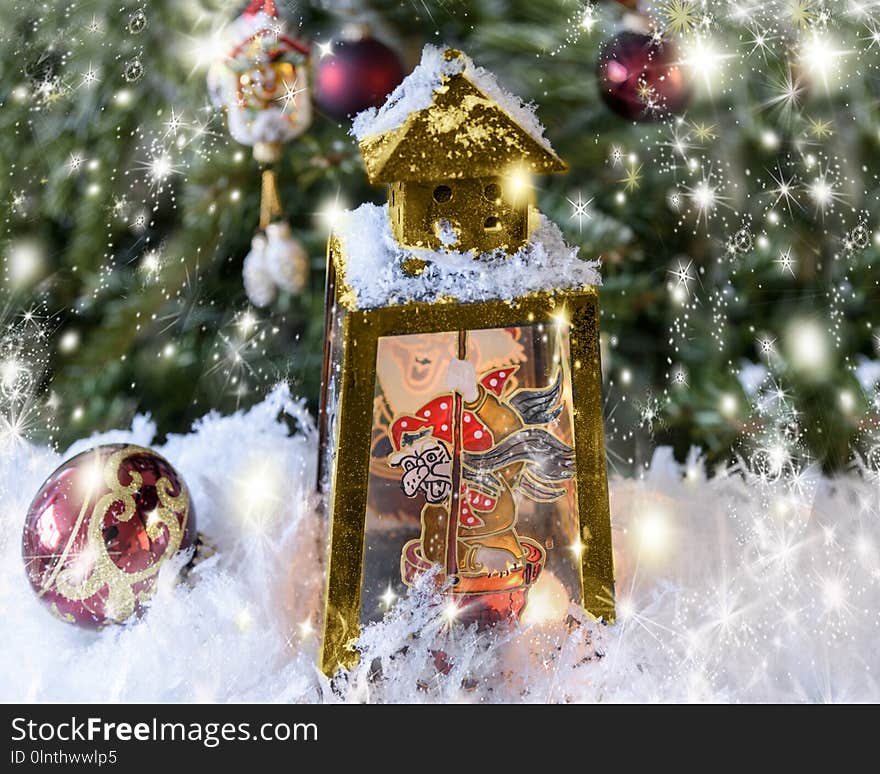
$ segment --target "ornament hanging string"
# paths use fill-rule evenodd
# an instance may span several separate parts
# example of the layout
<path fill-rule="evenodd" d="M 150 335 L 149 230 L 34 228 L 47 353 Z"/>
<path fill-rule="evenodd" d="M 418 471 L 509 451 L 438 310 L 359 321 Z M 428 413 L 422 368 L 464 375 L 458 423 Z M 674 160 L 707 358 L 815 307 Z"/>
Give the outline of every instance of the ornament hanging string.
<path fill-rule="evenodd" d="M 262 173 L 261 201 L 259 227 L 263 231 L 274 220 L 280 217 L 283 213 L 278 190 L 276 172 L 271 168 L 265 168 Z"/>

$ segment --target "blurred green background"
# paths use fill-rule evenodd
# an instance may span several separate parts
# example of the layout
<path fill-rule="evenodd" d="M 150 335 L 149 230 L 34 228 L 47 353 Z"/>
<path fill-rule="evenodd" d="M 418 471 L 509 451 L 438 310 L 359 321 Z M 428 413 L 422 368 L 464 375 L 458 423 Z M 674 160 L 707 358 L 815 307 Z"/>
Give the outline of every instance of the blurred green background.
<path fill-rule="evenodd" d="M 878 43 L 872 4 L 840 2 L 643 3 L 640 21 L 617 2 L 578 3 L 565 0 L 380 0 L 360 3 L 277 3 L 302 40 L 327 43 L 351 20 L 363 22 L 412 69 L 425 42 L 460 46 L 514 93 L 535 104 L 557 153 L 572 167 L 568 176 L 537 181 L 540 206 L 586 255 L 603 259 L 602 319 L 607 423 L 612 464 L 624 473 L 645 462 L 654 444 L 671 442 L 680 458 L 695 444 L 714 462 L 739 454 L 772 470 L 816 459 L 831 470 L 849 464 L 854 449 L 870 449 L 876 424 L 876 353 L 878 140 Z M 284 212 L 312 258 L 308 290 L 257 311 L 247 304 L 240 271 L 259 217 L 260 174 L 249 149 L 228 138 L 223 115 L 207 102 L 206 47 L 218 29 L 241 11 L 241 4 L 222 0 L 170 0 L 25 3 L 11 0 L 0 7 L 0 245 L 4 275 L 0 304 L 3 414 L 8 435 L 63 445 L 92 431 L 127 425 L 137 412 L 150 412 L 162 433 L 186 431 L 194 419 L 213 409 L 224 412 L 258 401 L 273 383 L 284 378 L 314 406 L 319 389 L 326 226 L 320 215 L 335 200 L 346 206 L 384 199 L 384 191 L 369 188 L 348 126 L 317 111 L 309 131 L 286 146 L 279 173 Z M 596 63 L 617 32 L 648 20 L 676 50 L 693 96 L 681 116 L 635 123 L 614 113 L 600 100 Z"/>

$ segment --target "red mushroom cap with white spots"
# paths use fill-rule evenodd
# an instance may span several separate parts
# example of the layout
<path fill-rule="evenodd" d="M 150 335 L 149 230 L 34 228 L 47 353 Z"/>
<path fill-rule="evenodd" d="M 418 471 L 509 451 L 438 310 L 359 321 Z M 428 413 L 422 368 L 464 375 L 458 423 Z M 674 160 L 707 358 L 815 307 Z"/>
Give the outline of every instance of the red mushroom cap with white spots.
<path fill-rule="evenodd" d="M 391 434 L 395 449 L 400 450 L 403 433 L 412 433 L 430 427 L 432 436 L 452 445 L 453 441 L 453 394 L 438 396 L 420 408 L 415 415 L 405 415 L 396 420 L 391 427 Z M 462 414 L 462 442 L 465 451 L 476 452 L 486 451 L 495 444 L 491 431 L 472 411 L 464 410 Z"/>
<path fill-rule="evenodd" d="M 512 365 L 494 370 L 484 375 L 480 380 L 480 384 L 488 391 L 499 397 L 502 395 L 506 388 L 512 375 L 518 370 L 518 366 Z"/>

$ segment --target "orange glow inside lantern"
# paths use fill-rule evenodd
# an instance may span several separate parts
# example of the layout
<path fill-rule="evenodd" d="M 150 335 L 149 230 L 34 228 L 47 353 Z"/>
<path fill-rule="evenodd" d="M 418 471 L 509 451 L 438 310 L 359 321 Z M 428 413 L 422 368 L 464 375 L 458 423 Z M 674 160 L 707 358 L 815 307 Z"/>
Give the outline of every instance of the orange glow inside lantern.
<path fill-rule="evenodd" d="M 493 329 L 381 337 L 378 342 L 362 590 L 362 624 L 381 616 L 390 593 L 399 596 L 425 572 L 438 570 L 435 582 L 448 589 L 459 610 L 458 620 L 486 625 L 517 619 L 529 603 L 529 592 L 547 565 L 562 582 L 571 600 L 581 598 L 577 557 L 565 549 L 578 539 L 577 509 L 573 485 L 573 441 L 570 379 L 567 374 L 569 332 L 555 325 L 536 324 Z M 462 362 L 470 364 L 476 377 L 476 397 L 449 390 L 449 372 Z"/>

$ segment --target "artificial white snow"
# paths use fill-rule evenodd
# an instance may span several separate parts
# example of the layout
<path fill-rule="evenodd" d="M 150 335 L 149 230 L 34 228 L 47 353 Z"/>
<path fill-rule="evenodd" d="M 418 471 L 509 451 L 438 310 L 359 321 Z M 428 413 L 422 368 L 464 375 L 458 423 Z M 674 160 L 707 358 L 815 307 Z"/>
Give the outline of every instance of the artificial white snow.
<path fill-rule="evenodd" d="M 282 386 L 255 408 L 226 417 L 209 414 L 186 435 L 174 436 L 155 447 L 179 469 L 190 486 L 200 531 L 218 550 L 182 583 L 174 583 L 175 566 L 162 568 L 158 593 L 142 620 L 92 633 L 54 619 L 30 590 L 20 558 L 20 530 L 31 497 L 63 456 L 23 443 L 0 447 L 0 695 L 3 701 L 538 702 L 690 701 L 877 701 L 880 652 L 877 647 L 880 603 L 880 521 L 876 477 L 867 472 L 829 480 L 813 470 L 794 484 L 723 474 L 707 480 L 695 456 L 681 467 L 661 448 L 642 479 L 610 482 L 619 622 L 610 626 L 591 621 L 574 605 L 565 620 L 536 623 L 503 634 L 444 628 L 444 617 L 427 581 L 361 635 L 362 662 L 332 685 L 315 667 L 322 602 L 327 527 L 312 489 L 317 439 L 311 419 Z M 152 443 L 156 428 L 142 416 L 128 430 L 106 433 L 75 444 L 64 457 L 101 442 Z"/>
<path fill-rule="evenodd" d="M 443 219 L 439 221 L 437 230 L 439 239 L 442 245 L 446 248 L 452 248 L 460 241 L 460 236 L 457 230 L 449 220 Z"/>
<path fill-rule="evenodd" d="M 481 91 L 501 108 L 534 139 L 551 153 L 553 148 L 544 136 L 544 128 L 536 115 L 534 105 L 526 104 L 518 97 L 504 90 L 498 83 L 495 75 L 483 68 L 475 66 L 471 59 L 463 54 L 456 58 L 449 60 L 444 57 L 444 48 L 429 45 L 424 46 L 420 63 L 391 94 L 382 107 L 369 109 L 357 115 L 353 121 L 351 133 L 358 141 L 399 128 L 410 115 L 429 107 L 432 102 L 434 91 L 441 86 L 446 77 L 462 73 Z"/>
<path fill-rule="evenodd" d="M 396 240 L 391 231 L 387 204 L 380 206 L 367 203 L 340 216 L 336 231 L 346 257 L 345 282 L 353 291 L 357 307 L 363 309 L 416 301 L 432 301 L 442 298 L 453 298 L 464 303 L 496 299 L 509 300 L 535 291 L 572 289 L 601 284 L 598 261 L 580 259 L 577 248 L 566 245 L 559 227 L 543 215 L 529 242 L 513 256 L 501 250 L 476 257 L 471 253 L 445 249 L 436 251 L 405 249 Z M 430 264 L 420 276 L 410 276 L 403 271 L 404 260 L 413 256 L 427 260 Z"/>

